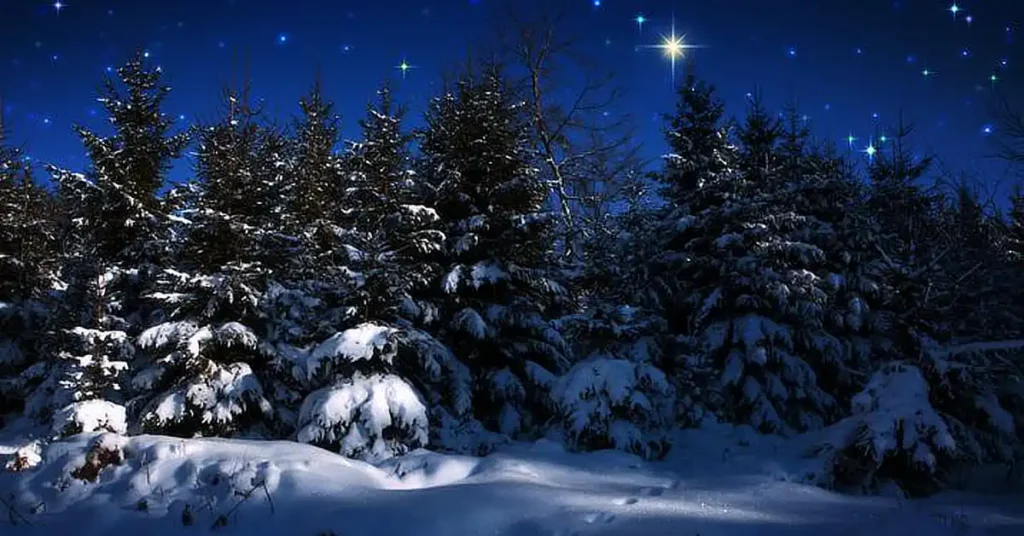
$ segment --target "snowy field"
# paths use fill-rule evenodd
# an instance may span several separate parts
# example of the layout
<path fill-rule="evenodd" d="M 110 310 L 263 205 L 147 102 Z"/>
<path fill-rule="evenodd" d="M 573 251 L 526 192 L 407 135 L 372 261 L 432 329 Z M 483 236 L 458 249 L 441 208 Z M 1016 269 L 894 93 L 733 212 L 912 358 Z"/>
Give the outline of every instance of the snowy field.
<path fill-rule="evenodd" d="M 155 436 L 82 435 L 44 449 L 40 465 L 22 472 L 0 472 L 0 534 L 136 535 L 182 534 L 215 529 L 220 533 L 255 535 L 577 535 L 596 534 L 709 536 L 746 534 L 869 535 L 1024 534 L 1024 496 L 1005 494 L 944 494 L 921 502 L 893 497 L 849 497 L 796 482 L 811 462 L 794 455 L 800 445 L 725 430 L 685 432 L 675 444 L 680 446 L 664 462 L 650 463 L 615 451 L 569 455 L 553 442 L 511 445 L 483 459 L 418 451 L 375 466 L 350 460 L 311 446 L 282 442 L 209 439 L 189 440 Z M 94 484 L 84 480 L 87 453 L 98 444 L 125 458 L 100 471 Z M 5 463 L 13 461 L 16 441 L 8 439 L 0 451 Z"/>

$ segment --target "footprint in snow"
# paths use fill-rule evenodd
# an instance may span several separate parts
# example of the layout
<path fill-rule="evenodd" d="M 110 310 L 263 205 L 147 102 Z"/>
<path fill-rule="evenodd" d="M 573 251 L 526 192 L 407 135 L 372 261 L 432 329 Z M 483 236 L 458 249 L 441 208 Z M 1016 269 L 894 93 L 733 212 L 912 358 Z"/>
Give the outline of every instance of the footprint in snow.
<path fill-rule="evenodd" d="M 589 524 L 602 523 L 610 523 L 614 521 L 616 517 L 614 514 L 606 512 L 595 512 L 586 514 L 583 518 L 585 522 Z"/>
<path fill-rule="evenodd" d="M 664 492 L 666 488 L 658 487 L 650 487 L 641 489 L 641 494 L 648 497 L 656 497 L 661 496 Z"/>

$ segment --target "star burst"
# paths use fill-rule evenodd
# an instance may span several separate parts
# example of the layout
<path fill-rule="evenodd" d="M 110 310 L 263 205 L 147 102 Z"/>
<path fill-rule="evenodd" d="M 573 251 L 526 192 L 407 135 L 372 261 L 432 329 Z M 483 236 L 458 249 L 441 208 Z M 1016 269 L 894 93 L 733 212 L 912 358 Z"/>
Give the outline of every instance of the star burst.
<path fill-rule="evenodd" d="M 673 21 L 670 35 L 663 35 L 661 44 L 654 45 L 648 45 L 643 48 L 653 48 L 662 50 L 663 54 L 670 60 L 671 66 L 671 73 L 673 85 L 675 84 L 677 61 L 681 58 L 685 57 L 687 50 L 705 47 L 701 45 L 688 44 L 685 39 L 686 35 L 678 35 L 676 32 L 674 19 Z"/>
<path fill-rule="evenodd" d="M 410 69 L 415 69 L 417 66 L 410 65 L 404 58 L 403 61 L 398 65 L 395 68 L 400 70 L 402 74 L 403 79 L 406 78 L 407 74 Z"/>

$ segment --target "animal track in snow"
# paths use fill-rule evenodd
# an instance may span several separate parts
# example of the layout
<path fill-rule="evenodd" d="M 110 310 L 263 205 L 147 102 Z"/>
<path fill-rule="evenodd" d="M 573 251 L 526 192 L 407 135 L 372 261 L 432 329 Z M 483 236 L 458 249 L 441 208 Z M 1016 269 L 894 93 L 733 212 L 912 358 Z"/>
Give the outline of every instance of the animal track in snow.
<path fill-rule="evenodd" d="M 605 523 L 605 524 L 613 522 L 616 518 L 615 514 L 607 512 L 594 512 L 583 515 L 583 518 L 586 523 L 590 524 L 601 523 Z"/>

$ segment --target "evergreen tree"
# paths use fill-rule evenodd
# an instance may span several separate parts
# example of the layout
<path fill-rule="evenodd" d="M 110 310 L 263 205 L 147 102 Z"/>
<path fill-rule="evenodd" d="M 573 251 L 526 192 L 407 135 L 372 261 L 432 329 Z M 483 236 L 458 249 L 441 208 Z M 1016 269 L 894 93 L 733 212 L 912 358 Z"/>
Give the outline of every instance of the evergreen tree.
<path fill-rule="evenodd" d="M 472 371 L 474 392 L 472 408 L 476 417 L 488 428 L 507 435 L 530 434 L 553 412 L 550 389 L 556 375 L 565 371 L 569 361 L 567 345 L 549 320 L 549 314 L 567 295 L 551 263 L 553 215 L 545 211 L 546 189 L 530 162 L 529 139 L 522 112 L 506 90 L 500 69 L 493 67 L 482 73 L 465 73 L 453 89 L 432 102 L 427 117 L 428 126 L 421 141 L 425 170 L 438 191 L 436 205 L 448 240 L 443 275 L 438 283 L 442 302 L 439 336 Z"/>
<path fill-rule="evenodd" d="M 724 168 L 737 170 L 714 177 L 691 194 L 687 212 L 673 221 L 670 245 L 677 245 L 681 259 L 676 278 L 686 284 L 680 311 L 691 352 L 710 361 L 685 368 L 710 368 L 716 377 L 703 397 L 721 417 L 733 422 L 748 423 L 764 431 L 785 432 L 819 428 L 840 416 L 835 389 L 825 389 L 849 376 L 842 342 L 829 332 L 826 322 L 834 286 L 826 276 L 826 249 L 835 230 L 829 223 L 815 217 L 801 194 L 822 179 L 807 172 L 783 167 L 780 143 L 783 133 L 777 122 L 768 115 L 759 99 L 753 99 L 745 124 L 738 129 L 739 146 L 734 164 Z"/>
<path fill-rule="evenodd" d="M 334 152 L 339 142 L 340 117 L 333 113 L 333 104 L 325 100 L 319 80 L 300 102 L 301 115 L 295 125 L 295 159 L 289 196 L 291 203 L 289 213 L 300 228 L 307 228 L 317 223 L 337 221 L 344 208 L 340 203 L 343 198 L 340 162 Z"/>
<path fill-rule="evenodd" d="M 106 78 L 99 99 L 107 111 L 115 133 L 111 136 L 103 136 L 80 126 L 74 127 L 85 147 L 91 166 L 88 177 L 92 187 L 81 192 L 87 204 L 81 215 L 83 230 L 95 244 L 99 256 L 104 259 L 134 267 L 139 263 L 157 260 L 160 252 L 148 250 L 155 236 L 159 236 L 162 223 L 159 218 L 161 206 L 157 193 L 163 185 L 172 161 L 181 156 L 189 140 L 187 133 L 171 134 L 173 120 L 161 110 L 170 88 L 162 83 L 162 69 L 149 67 L 139 53 L 117 70 L 117 80 Z"/>
<path fill-rule="evenodd" d="M 1011 459 L 1021 447 L 1016 431 L 1022 392 L 1019 367 L 1009 366 L 999 351 L 988 351 L 972 334 L 956 302 L 964 296 L 967 308 L 983 305 L 975 298 L 987 293 L 983 288 L 959 292 L 957 284 L 971 275 L 956 247 L 965 246 L 982 260 L 986 259 L 987 227 L 975 199 L 962 189 L 952 205 L 943 206 L 941 197 L 926 192 L 918 182 L 928 171 L 930 159 L 913 160 L 907 147 L 908 128 L 900 127 L 891 151 L 876 158 L 869 170 L 872 181 L 869 203 L 880 228 L 875 276 L 881 287 L 881 307 L 886 314 L 877 346 L 875 370 L 864 390 L 853 399 L 853 415 L 836 425 L 834 436 L 821 447 L 830 464 L 825 480 L 831 485 L 873 488 L 883 481 L 894 480 L 910 493 L 929 494 L 947 485 L 958 466 Z"/>
<path fill-rule="evenodd" d="M 20 410 L 34 375 L 33 367 L 39 364 L 38 343 L 43 331 L 47 313 L 42 303 L 53 275 L 56 231 L 53 216 L 53 201 L 47 191 L 35 181 L 31 166 L 20 150 L 7 145 L 3 125 L 0 120 L 0 417 Z"/>
<path fill-rule="evenodd" d="M 289 375 L 286 382 L 303 402 L 296 415 L 296 439 L 337 450 L 348 456 L 377 460 L 427 445 L 429 421 L 450 413 L 461 414 L 468 410 L 469 374 L 448 349 L 415 325 L 428 323 L 436 317 L 436 307 L 421 299 L 428 283 L 437 278 L 436 258 L 445 238 L 436 228 L 437 212 L 422 205 L 407 147 L 411 136 L 401 130 L 401 112 L 393 110 L 389 89 L 383 89 L 379 105 L 371 108 L 362 122 L 363 138 L 351 144 L 342 168 L 346 171 L 345 196 L 336 203 L 359 210 L 340 211 L 337 238 L 344 241 L 346 270 L 332 271 L 336 287 L 346 289 L 341 299 L 346 315 L 330 326 L 337 332 L 311 345 L 278 344 L 277 368 Z M 273 296 L 276 303 L 295 303 L 303 294 L 294 289 Z M 291 306 L 290 311 L 323 309 L 324 301 L 317 299 L 311 307 Z M 299 153 L 309 150 L 299 138 Z M 352 411 L 337 412 L 340 403 Z M 295 327 L 303 333 L 301 322 L 297 320 Z"/>
<path fill-rule="evenodd" d="M 273 431 L 275 415 L 258 374 L 274 355 L 263 336 L 264 326 L 262 299 L 270 278 L 270 268 L 285 264 L 292 241 L 277 232 L 286 218 L 280 188 L 287 181 L 288 145 L 277 131 L 258 123 L 257 113 L 243 92 L 227 92 L 227 113 L 218 123 L 200 129 L 196 171 L 198 178 L 190 208 L 182 213 L 186 220 L 184 246 L 177 264 L 164 270 L 147 295 L 162 312 L 163 321 L 141 333 L 137 343 L 144 351 L 132 380 L 132 410 L 138 429 L 186 436 L 197 435 L 267 434 Z"/>
<path fill-rule="evenodd" d="M 189 139 L 185 133 L 170 135 L 172 122 L 160 109 L 170 89 L 161 83 L 161 69 L 148 67 L 139 54 L 117 70 L 118 80 L 106 79 L 99 101 L 107 109 L 114 132 L 106 137 L 82 127 L 75 127 L 90 159 L 90 169 L 84 175 L 53 167 L 49 170 L 58 188 L 63 250 L 59 263 L 63 289 L 48 297 L 53 309 L 43 344 L 44 354 L 50 365 L 45 379 L 29 398 L 25 410 L 52 423 L 56 432 L 85 431 L 98 427 L 124 430 L 125 423 L 121 380 L 134 351 L 130 338 L 141 330 L 149 312 L 139 296 L 157 266 L 166 256 L 167 243 L 162 203 L 157 196 L 173 159 L 181 155 Z"/>
<path fill-rule="evenodd" d="M 442 248 L 445 236 L 438 228 L 438 213 L 432 208 L 424 205 L 426 189 L 414 171 L 408 146 L 414 137 L 402 130 L 403 109 L 394 110 L 390 88 L 384 87 L 379 93 L 379 102 L 368 110 L 367 117 L 360 121 L 363 134 L 362 140 L 352 144 L 348 158 L 351 177 L 348 196 L 350 206 L 359 207 L 353 222 L 357 235 L 356 245 L 365 282 L 358 291 L 358 305 L 367 318 L 391 321 L 402 319 L 407 322 L 430 321 L 436 316 L 436 305 L 425 300 L 424 292 L 439 275 L 438 255 Z"/>

